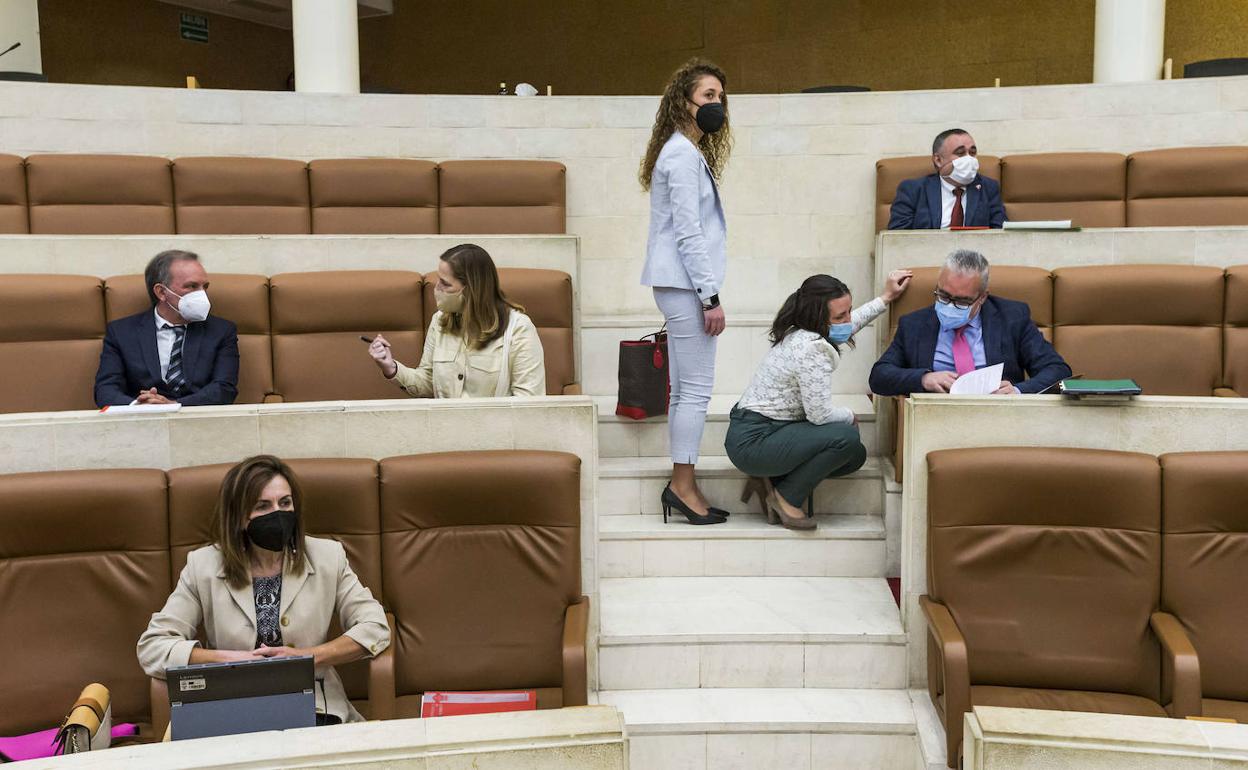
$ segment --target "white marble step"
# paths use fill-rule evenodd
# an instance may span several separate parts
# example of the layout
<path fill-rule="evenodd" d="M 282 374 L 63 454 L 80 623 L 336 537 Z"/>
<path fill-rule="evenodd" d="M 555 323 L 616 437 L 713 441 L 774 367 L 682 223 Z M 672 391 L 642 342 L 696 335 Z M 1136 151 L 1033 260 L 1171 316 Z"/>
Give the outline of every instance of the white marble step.
<path fill-rule="evenodd" d="M 898 609 L 885 580 L 877 578 L 709 577 L 647 578 L 605 578 L 600 581 L 599 690 L 613 690 L 715 687 L 899 688 L 906 682 L 905 638 Z"/>
<path fill-rule="evenodd" d="M 660 514 L 602 517 L 599 524 L 598 564 L 600 577 L 745 576 L 757 575 L 780 576 L 885 577 L 886 553 L 883 516 L 827 515 L 818 517 L 818 530 L 798 531 L 768 524 L 763 514 L 736 512 L 723 524 L 691 527 L 682 517 L 665 524 Z"/>
<path fill-rule="evenodd" d="M 598 470 L 598 507 L 600 516 L 639 514 L 662 514 L 660 496 L 671 475 L 671 462 L 666 456 L 600 458 Z M 868 457 L 863 467 L 850 475 L 823 481 L 815 491 L 815 513 L 822 514 L 882 515 L 884 511 L 884 486 L 880 458 Z M 741 503 L 740 498 L 747 476 L 735 468 L 726 456 L 704 456 L 699 459 L 697 474 L 700 487 L 712 505 L 734 513 L 758 511 L 757 502 Z"/>
<path fill-rule="evenodd" d="M 623 713 L 630 737 L 630 763 L 633 770 L 667 770 L 678 768 L 717 770 L 748 768 L 752 770 L 821 770 L 825 768 L 853 768 L 857 770 L 910 770 L 921 767 L 911 701 L 906 690 L 817 689 L 679 689 L 599 692 L 598 702 L 615 706 Z"/>
<path fill-rule="evenodd" d="M 598 411 L 600 457 L 668 456 L 669 439 L 666 415 L 640 421 L 618 416 L 614 413 L 616 405 L 616 396 L 594 396 Z M 727 431 L 729 414 L 740 395 L 717 394 L 712 396 L 699 452 L 705 456 L 721 456 L 725 454 L 724 441 Z M 862 427 L 860 433 L 869 455 L 876 455 L 876 431 L 872 428 L 875 418 L 872 402 L 864 395 L 845 394 L 836 396 L 834 400 L 837 405 L 850 407 L 854 410 Z"/>

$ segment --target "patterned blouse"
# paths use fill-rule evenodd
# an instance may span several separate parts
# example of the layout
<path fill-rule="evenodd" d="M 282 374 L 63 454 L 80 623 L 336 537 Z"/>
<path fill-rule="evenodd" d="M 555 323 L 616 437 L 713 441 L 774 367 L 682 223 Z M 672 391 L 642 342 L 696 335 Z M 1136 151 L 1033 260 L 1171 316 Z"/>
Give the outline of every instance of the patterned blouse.
<path fill-rule="evenodd" d="M 833 388 L 833 374 L 840 362 L 840 355 L 826 337 L 806 330 L 796 330 L 785 336 L 781 343 L 770 349 L 739 402 L 739 407 L 775 420 L 790 421 L 805 420 L 818 425 L 833 423 L 853 423 L 853 409 L 832 404 Z M 855 334 L 887 309 L 884 301 L 878 297 L 852 311 L 851 318 Z"/>
<path fill-rule="evenodd" d="M 283 645 L 280 621 L 280 611 L 282 580 L 280 573 L 274 576 L 253 578 L 253 588 L 257 625 L 257 634 L 256 647 L 263 645 L 273 647 Z"/>

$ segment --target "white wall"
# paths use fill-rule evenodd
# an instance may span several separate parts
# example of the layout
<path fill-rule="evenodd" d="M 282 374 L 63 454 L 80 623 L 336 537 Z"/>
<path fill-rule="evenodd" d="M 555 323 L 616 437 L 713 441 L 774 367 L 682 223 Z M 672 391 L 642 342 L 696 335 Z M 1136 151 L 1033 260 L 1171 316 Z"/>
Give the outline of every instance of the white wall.
<path fill-rule="evenodd" d="M 19 41 L 21 46 L 0 58 L 0 71 L 12 71 L 36 73 L 43 73 L 42 64 L 37 0 L 0 0 L 0 52 Z"/>

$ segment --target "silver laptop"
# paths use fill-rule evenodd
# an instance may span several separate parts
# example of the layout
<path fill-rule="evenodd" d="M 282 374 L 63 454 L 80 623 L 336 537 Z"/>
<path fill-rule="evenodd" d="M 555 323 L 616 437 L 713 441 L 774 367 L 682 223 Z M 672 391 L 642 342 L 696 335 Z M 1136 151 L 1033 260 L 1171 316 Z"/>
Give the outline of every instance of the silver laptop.
<path fill-rule="evenodd" d="M 314 660 L 311 656 L 258 659 L 253 661 L 197 664 L 168 668 L 166 678 L 171 708 L 171 740 L 177 740 L 314 726 L 316 717 Z"/>

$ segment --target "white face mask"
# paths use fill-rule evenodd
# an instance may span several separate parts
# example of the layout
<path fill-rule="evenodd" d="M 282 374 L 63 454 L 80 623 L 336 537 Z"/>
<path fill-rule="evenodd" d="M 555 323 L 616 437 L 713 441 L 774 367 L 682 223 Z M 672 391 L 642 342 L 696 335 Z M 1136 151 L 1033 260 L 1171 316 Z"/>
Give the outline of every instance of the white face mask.
<path fill-rule="evenodd" d="M 205 290 L 191 291 L 184 295 L 179 296 L 166 287 L 166 291 L 179 299 L 179 304 L 174 308 L 187 322 L 202 322 L 209 316 L 211 305 Z M 172 303 L 168 304 L 173 307 Z"/>
<path fill-rule="evenodd" d="M 974 156 L 967 155 L 954 158 L 952 164 L 952 168 L 947 178 L 952 182 L 961 186 L 967 186 L 974 180 L 978 173 L 979 169 L 978 159 Z"/>

